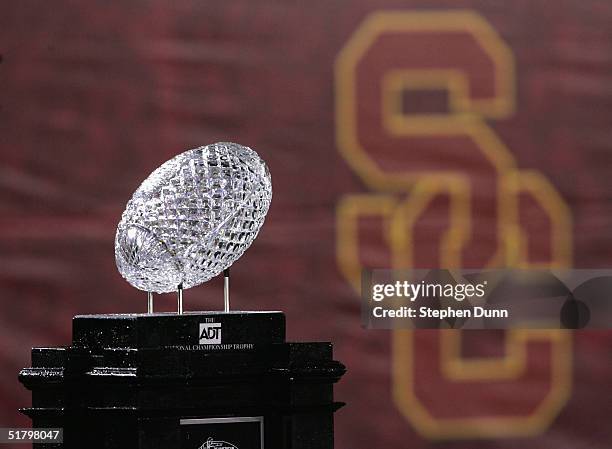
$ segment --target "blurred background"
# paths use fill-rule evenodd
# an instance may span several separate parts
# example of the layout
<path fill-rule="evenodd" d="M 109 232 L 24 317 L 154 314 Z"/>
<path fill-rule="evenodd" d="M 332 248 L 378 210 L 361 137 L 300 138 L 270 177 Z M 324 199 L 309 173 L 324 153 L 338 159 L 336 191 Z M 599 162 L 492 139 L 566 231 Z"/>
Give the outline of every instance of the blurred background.
<path fill-rule="evenodd" d="M 596 0 L 312 1 L 54 1 L 24 0 L 0 3 L 0 427 L 30 425 L 16 410 L 29 404 L 29 392 L 18 383 L 17 372 L 30 363 L 30 347 L 67 345 L 71 337 L 71 318 L 77 314 L 146 311 L 146 295 L 128 286 L 115 269 L 113 244 L 115 227 L 132 192 L 152 170 L 180 151 L 217 141 L 233 141 L 254 147 L 271 168 L 274 192 L 271 209 L 259 238 L 232 270 L 232 302 L 235 309 L 284 309 L 291 340 L 331 340 L 337 356 L 350 370 L 336 388 L 336 398 L 349 404 L 336 414 L 336 448 L 609 448 L 612 444 L 612 334 L 604 332 L 496 331 L 370 331 L 360 328 L 359 274 L 363 267 L 549 266 L 609 268 L 612 222 L 612 2 Z M 217 279 L 185 293 L 186 310 L 222 309 L 222 281 Z M 174 296 L 157 298 L 156 309 L 174 310 Z"/>

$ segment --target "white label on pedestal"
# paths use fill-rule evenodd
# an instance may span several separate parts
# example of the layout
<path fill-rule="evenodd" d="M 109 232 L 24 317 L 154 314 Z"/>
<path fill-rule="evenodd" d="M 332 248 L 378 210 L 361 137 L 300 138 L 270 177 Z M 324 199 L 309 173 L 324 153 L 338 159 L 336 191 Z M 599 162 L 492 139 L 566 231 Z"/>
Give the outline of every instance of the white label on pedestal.
<path fill-rule="evenodd" d="M 199 330 L 199 344 L 221 344 L 222 340 L 222 334 L 221 323 L 200 323 Z"/>
<path fill-rule="evenodd" d="M 254 417 L 231 417 L 209 418 L 196 418 L 180 419 L 181 449 L 264 449 L 264 417 L 259 415 Z"/>

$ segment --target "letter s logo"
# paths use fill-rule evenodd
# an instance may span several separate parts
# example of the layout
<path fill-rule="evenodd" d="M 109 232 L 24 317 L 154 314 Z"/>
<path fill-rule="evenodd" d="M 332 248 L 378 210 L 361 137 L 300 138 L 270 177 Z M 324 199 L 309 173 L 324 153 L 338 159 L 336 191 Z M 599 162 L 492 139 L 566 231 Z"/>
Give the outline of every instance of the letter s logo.
<path fill-rule="evenodd" d="M 345 44 L 336 61 L 336 131 L 338 150 L 371 192 L 344 196 L 337 207 L 337 258 L 342 273 L 358 292 L 361 268 L 392 266 L 396 268 L 421 267 L 568 266 L 571 262 L 571 213 L 550 182 L 539 172 L 519 169 L 512 153 L 487 121 L 505 118 L 514 114 L 514 64 L 512 52 L 486 20 L 471 10 L 444 11 L 384 11 L 369 15 Z M 393 397 L 399 410 L 421 434 L 432 439 L 518 436 L 531 435 L 545 430 L 567 401 L 571 386 L 571 335 L 562 331 L 510 331 L 505 338 L 505 353 L 502 357 L 466 358 L 461 353 L 462 331 L 393 331 Z M 447 109 L 442 111 L 415 111 L 415 94 L 442 91 L 447 96 Z M 529 386 L 530 394 L 516 393 Z"/>

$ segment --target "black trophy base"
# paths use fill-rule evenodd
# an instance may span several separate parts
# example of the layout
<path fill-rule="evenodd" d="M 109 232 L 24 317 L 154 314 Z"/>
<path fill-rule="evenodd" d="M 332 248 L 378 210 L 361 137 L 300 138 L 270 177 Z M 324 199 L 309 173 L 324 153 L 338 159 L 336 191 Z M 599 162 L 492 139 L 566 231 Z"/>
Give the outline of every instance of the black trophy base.
<path fill-rule="evenodd" d="M 34 427 L 58 427 L 64 429 L 62 444 L 38 444 L 37 447 L 128 449 L 132 448 L 157 449 L 333 449 L 333 414 L 342 404 L 333 401 L 333 385 L 345 372 L 344 365 L 333 360 L 331 343 L 285 343 L 285 318 L 282 312 L 199 312 L 182 314 L 151 314 L 78 316 L 73 319 L 73 341 L 71 346 L 59 348 L 33 348 L 32 367 L 21 370 L 20 380 L 32 393 L 32 407 L 21 410 L 32 419 Z"/>

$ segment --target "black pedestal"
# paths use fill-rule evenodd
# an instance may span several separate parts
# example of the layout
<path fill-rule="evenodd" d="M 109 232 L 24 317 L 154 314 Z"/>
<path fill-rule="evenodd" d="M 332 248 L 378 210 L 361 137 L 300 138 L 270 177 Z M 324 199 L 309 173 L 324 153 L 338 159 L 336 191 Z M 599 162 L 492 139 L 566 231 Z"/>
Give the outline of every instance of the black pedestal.
<path fill-rule="evenodd" d="M 65 348 L 33 348 L 32 367 L 21 370 L 20 380 L 32 393 L 32 407 L 22 411 L 33 419 L 33 427 L 64 427 L 64 445 L 38 445 L 42 447 L 128 449 L 133 448 L 154 449 L 286 449 L 333 449 L 333 414 L 342 404 L 333 401 L 333 385 L 345 372 L 344 365 L 332 359 L 332 345 L 328 343 L 285 343 L 285 318 L 282 312 L 199 313 L 77 316 L 73 319 L 73 345 Z"/>

